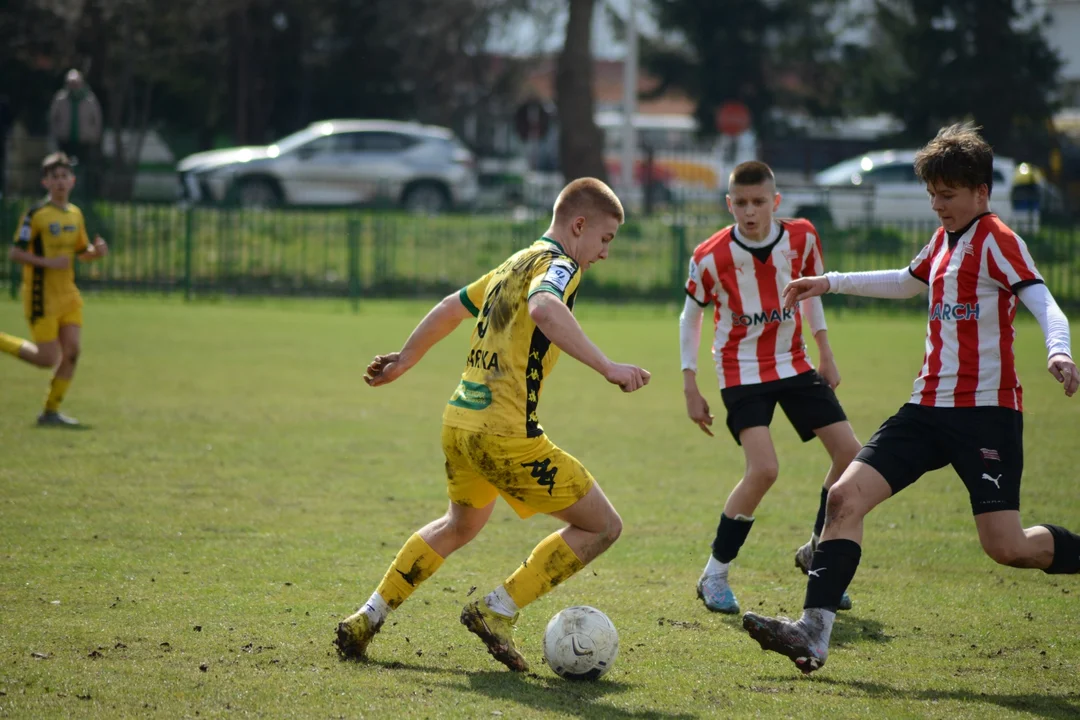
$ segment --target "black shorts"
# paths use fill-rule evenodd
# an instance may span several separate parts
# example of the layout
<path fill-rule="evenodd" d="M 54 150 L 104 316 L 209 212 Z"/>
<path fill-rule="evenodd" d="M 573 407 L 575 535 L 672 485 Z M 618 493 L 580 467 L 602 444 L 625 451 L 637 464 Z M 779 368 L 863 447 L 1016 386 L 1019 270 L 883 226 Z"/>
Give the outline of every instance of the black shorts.
<path fill-rule="evenodd" d="M 839 422 L 845 422 L 847 418 L 833 390 L 815 370 L 792 377 L 773 381 L 723 388 L 720 393 L 727 412 L 727 426 L 737 443 L 741 445 L 740 434 L 746 428 L 771 425 L 775 408 L 778 403 L 802 440 L 806 442 L 815 437 L 815 430 Z"/>
<path fill-rule="evenodd" d="M 1018 510 L 1023 460 L 1023 415 L 1016 410 L 1000 407 L 937 408 L 908 403 L 884 423 L 855 458 L 877 470 L 888 482 L 894 494 L 912 484 L 924 474 L 951 464 L 968 489 L 973 514 L 1005 510 Z"/>

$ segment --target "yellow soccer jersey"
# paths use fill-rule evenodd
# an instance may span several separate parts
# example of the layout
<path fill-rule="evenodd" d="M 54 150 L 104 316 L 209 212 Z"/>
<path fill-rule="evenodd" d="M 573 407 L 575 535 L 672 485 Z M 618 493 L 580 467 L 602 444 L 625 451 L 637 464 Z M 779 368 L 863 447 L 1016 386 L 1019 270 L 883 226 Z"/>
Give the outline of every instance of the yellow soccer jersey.
<path fill-rule="evenodd" d="M 82 307 L 82 300 L 75 283 L 74 256 L 88 250 L 89 241 L 82 212 L 70 203 L 63 209 L 46 200 L 30 208 L 26 213 L 15 238 L 15 245 L 36 255 L 50 258 L 66 255 L 72 258 L 71 267 L 62 270 L 24 265 L 22 288 L 25 312 L 29 320 L 64 315 Z"/>
<path fill-rule="evenodd" d="M 543 382 L 553 369 L 560 352 L 532 321 L 528 309 L 528 297 L 539 292 L 549 292 L 557 296 L 572 310 L 581 274 L 578 264 L 553 240 L 542 238 L 527 248 L 516 253 L 497 268 L 461 290 L 460 299 L 477 318 L 465 369 L 444 413 L 444 424 L 481 433 L 509 437 L 540 437 L 544 432 L 538 421 L 537 408 Z"/>

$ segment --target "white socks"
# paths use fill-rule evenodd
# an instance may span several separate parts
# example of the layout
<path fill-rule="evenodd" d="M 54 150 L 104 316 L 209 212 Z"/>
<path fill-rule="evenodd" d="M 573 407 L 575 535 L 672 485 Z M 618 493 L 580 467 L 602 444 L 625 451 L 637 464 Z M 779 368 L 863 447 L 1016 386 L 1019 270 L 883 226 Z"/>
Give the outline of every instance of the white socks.
<path fill-rule="evenodd" d="M 819 608 L 804 609 L 802 618 L 797 622 L 804 627 L 815 641 L 814 651 L 827 652 L 836 613 L 831 611 Z"/>
<path fill-rule="evenodd" d="M 488 608 L 498 614 L 512 619 L 519 611 L 518 607 L 502 585 L 500 585 L 485 597 L 484 601 Z"/>
<path fill-rule="evenodd" d="M 376 625 L 381 624 L 386 618 L 390 611 L 390 607 L 376 590 L 361 609 L 361 612 L 365 615 Z"/>
<path fill-rule="evenodd" d="M 703 572 L 703 575 L 710 576 L 721 576 L 726 578 L 729 571 L 730 563 L 723 563 L 719 561 L 714 557 L 710 555 L 708 562 Z"/>

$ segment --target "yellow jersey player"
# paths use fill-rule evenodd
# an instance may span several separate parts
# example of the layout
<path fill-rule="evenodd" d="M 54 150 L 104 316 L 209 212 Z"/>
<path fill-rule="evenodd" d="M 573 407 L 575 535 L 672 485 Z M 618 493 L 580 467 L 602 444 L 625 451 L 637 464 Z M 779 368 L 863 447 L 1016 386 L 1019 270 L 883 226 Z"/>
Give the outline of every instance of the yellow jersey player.
<path fill-rule="evenodd" d="M 621 532 L 621 519 L 584 465 L 552 443 L 538 421 L 537 408 L 543 382 L 563 351 L 591 368 L 628 393 L 647 385 L 651 375 L 640 367 L 610 361 L 582 330 L 572 312 L 582 272 L 608 255 L 609 247 L 624 219 L 622 204 L 608 186 L 597 179 L 583 178 L 566 185 L 555 202 L 552 224 L 542 238 L 462 290 L 443 299 L 415 329 L 400 352 L 374 357 L 364 380 L 374 388 L 392 382 L 416 364 L 433 345 L 451 333 L 465 318 L 477 317 L 465 369 L 444 413 L 442 439 L 450 503 L 447 514 L 421 528 L 406 541 L 368 602 L 338 625 L 336 644 L 343 659 L 364 659 L 367 647 L 388 616 L 440 567 L 446 557 L 472 540 L 488 521 L 499 495 L 523 518 L 542 512 L 568 523 L 536 546 L 527 560 L 488 596 L 464 606 L 460 621 L 483 640 L 491 655 L 514 671 L 526 671 L 528 664 L 515 645 L 512 633 L 518 611 L 577 572 L 612 545 Z"/>
<path fill-rule="evenodd" d="M 59 408 L 72 381 L 79 355 L 83 302 L 75 283 L 74 260 L 93 261 L 108 253 L 106 242 L 99 236 L 90 244 L 81 210 L 67 201 L 76 182 L 71 160 L 64 153 L 53 153 L 42 162 L 42 184 L 48 191 L 48 197 L 28 210 L 22 220 L 9 255 L 12 260 L 23 265 L 22 291 L 26 316 L 30 327 L 32 342 L 0 332 L 0 350 L 41 368 L 56 368 L 38 425 L 45 426 L 76 427 L 77 421 L 60 413 Z"/>

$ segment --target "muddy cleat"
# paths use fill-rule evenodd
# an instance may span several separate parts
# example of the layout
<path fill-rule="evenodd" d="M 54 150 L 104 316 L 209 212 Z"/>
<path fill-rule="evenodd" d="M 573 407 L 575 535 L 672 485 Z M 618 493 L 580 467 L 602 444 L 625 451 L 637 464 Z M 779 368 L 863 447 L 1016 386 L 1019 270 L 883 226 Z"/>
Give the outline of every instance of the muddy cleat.
<path fill-rule="evenodd" d="M 374 624 L 364 612 L 358 611 L 339 623 L 336 633 L 335 645 L 340 656 L 344 660 L 366 660 L 366 649 L 368 645 L 381 628 L 382 623 Z"/>
<path fill-rule="evenodd" d="M 743 627 L 760 645 L 763 649 L 781 654 L 791 659 L 804 674 L 808 674 L 820 668 L 825 664 L 827 656 L 827 647 L 816 647 L 810 635 L 802 625 L 787 618 L 768 618 L 748 611 L 743 617 Z"/>
<path fill-rule="evenodd" d="M 81 426 L 78 420 L 55 411 L 45 411 L 37 418 L 37 426 L 62 427 L 68 427 L 72 428 Z"/>
<path fill-rule="evenodd" d="M 737 614 L 740 610 L 737 600 L 727 581 L 726 576 L 714 575 L 702 575 L 697 584 L 697 596 L 703 600 L 705 605 L 710 611 L 728 614 Z"/>
<path fill-rule="evenodd" d="M 798 548 L 795 555 L 795 566 L 804 574 L 808 574 L 812 564 L 813 555 L 816 550 L 816 543 L 812 540 Z"/>
<path fill-rule="evenodd" d="M 808 574 L 812 564 L 813 555 L 816 549 L 816 544 L 811 540 L 802 546 L 796 551 L 795 558 L 795 565 L 804 574 Z M 843 594 L 838 607 L 839 610 L 848 610 L 852 609 L 852 601 L 846 590 Z"/>
<path fill-rule="evenodd" d="M 513 637 L 513 631 L 518 615 L 511 618 L 499 614 L 490 609 L 482 599 L 468 604 L 463 608 L 460 618 L 461 623 L 471 632 L 477 635 L 484 643 L 492 656 L 513 671 L 520 672 L 528 671 L 528 664 L 524 657 L 517 649 Z"/>

